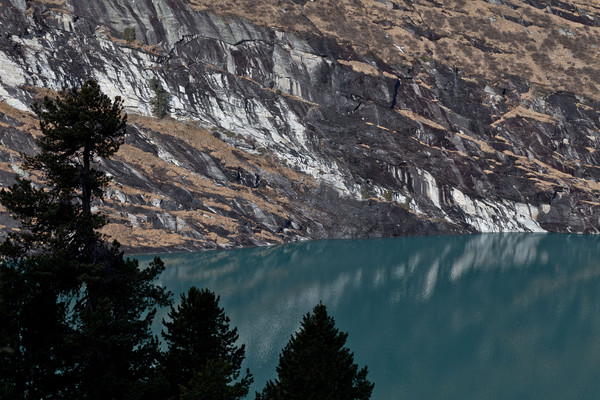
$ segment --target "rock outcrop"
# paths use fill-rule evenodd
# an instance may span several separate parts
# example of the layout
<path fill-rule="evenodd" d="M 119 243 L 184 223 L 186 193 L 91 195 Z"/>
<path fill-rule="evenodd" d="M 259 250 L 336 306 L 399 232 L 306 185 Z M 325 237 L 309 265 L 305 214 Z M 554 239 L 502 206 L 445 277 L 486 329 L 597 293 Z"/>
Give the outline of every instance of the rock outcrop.
<path fill-rule="evenodd" d="M 268 244 L 307 239 L 513 231 L 544 231 L 597 233 L 600 228 L 600 168 L 596 148 L 600 135 L 597 40 L 600 36 L 600 3 L 569 1 L 464 1 L 302 0 L 258 1 L 146 0 L 58 1 L 0 0 L 0 172 L 4 186 L 21 173 L 19 152 L 35 152 L 36 123 L 29 111 L 31 103 L 48 94 L 91 78 L 97 80 L 107 95 L 124 97 L 130 124 L 125 146 L 105 167 L 115 177 L 103 203 L 96 205 L 112 218 L 106 231 L 132 250 L 182 250 Z M 168 117 L 161 120 L 151 117 L 152 77 L 170 94 Z M 14 225 L 6 214 L 0 221 L 8 228 Z"/>

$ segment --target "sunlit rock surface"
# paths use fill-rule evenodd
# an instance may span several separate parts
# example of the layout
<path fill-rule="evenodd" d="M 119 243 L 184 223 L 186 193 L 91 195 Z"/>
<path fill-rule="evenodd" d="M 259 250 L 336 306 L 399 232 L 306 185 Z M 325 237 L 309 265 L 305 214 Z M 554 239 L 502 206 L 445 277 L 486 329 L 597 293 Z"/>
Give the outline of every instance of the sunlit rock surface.
<path fill-rule="evenodd" d="M 103 203 L 96 206 L 111 217 L 107 232 L 132 250 L 184 250 L 270 244 L 303 239 L 514 231 L 598 232 L 600 222 L 597 143 L 600 132 L 597 53 L 600 2 L 556 1 L 347 1 L 187 1 L 0 1 L 0 175 L 4 187 L 21 171 L 19 153 L 35 151 L 36 122 L 29 110 L 33 101 L 89 78 L 98 80 L 105 94 L 124 97 L 130 125 L 125 146 L 105 167 L 115 177 Z M 169 117 L 161 121 L 152 117 L 150 79 L 155 77 L 170 94 Z M 135 41 L 123 40 L 125 28 L 135 28 Z M 7 228 L 15 225 L 6 214 L 0 220 Z"/>

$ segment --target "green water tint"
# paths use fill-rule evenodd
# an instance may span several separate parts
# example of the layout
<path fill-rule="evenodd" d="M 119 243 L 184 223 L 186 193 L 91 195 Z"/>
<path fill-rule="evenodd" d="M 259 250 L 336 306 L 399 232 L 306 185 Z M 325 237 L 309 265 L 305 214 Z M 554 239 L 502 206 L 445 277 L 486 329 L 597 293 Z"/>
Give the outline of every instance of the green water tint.
<path fill-rule="evenodd" d="M 171 255 L 163 255 L 167 268 L 160 281 L 178 295 L 192 286 L 207 287 L 221 296 L 221 303 L 247 347 L 247 358 L 243 368 L 249 367 L 256 378 L 250 394 L 262 388 L 266 380 L 274 378 L 279 352 L 297 328 L 303 315 L 322 299 L 341 330 L 349 332 L 348 346 L 355 352 L 355 362 L 369 367 L 369 379 L 376 384 L 372 399 L 597 399 L 600 395 L 600 237 L 542 234 L 499 234 L 466 236 L 310 242 L 276 247 Z"/>

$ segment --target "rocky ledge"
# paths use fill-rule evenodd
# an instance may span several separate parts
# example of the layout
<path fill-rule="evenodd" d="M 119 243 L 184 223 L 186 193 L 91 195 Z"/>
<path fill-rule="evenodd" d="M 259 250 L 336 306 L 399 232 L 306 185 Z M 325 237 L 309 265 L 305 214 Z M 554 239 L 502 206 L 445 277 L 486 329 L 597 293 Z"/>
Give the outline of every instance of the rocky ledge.
<path fill-rule="evenodd" d="M 596 147 L 600 134 L 599 95 L 592 81 L 598 67 L 581 67 L 586 54 L 579 47 L 597 42 L 600 8 L 571 1 L 348 1 L 314 1 L 242 2 L 224 1 L 218 9 L 208 1 L 50 1 L 0 0 L 0 183 L 8 185 L 20 170 L 20 154 L 35 151 L 36 122 L 29 110 L 32 103 L 48 93 L 95 78 L 106 94 L 123 96 L 130 117 L 127 140 L 115 159 L 105 163 L 114 180 L 99 208 L 112 218 L 106 231 L 132 251 L 192 250 L 269 244 L 308 239 L 514 231 L 598 233 L 600 222 L 600 172 Z M 152 77 L 169 93 L 168 118 L 151 117 Z M 536 55 L 544 43 L 553 43 L 550 60 Z M 7 214 L 0 219 L 7 230 L 15 226 Z M 598 52 L 590 49 L 587 61 L 594 62 Z M 495 60 L 508 64 L 491 68 Z"/>

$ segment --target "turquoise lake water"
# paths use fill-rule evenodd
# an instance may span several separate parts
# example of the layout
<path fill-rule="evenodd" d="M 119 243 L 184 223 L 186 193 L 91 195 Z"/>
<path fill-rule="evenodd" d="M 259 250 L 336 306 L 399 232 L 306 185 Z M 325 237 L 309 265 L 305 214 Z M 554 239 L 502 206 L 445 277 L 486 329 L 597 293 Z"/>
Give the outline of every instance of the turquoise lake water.
<path fill-rule="evenodd" d="M 279 352 L 297 328 L 302 317 L 322 300 L 340 329 L 349 333 L 347 345 L 353 350 L 359 367 L 369 365 L 369 379 L 376 384 L 372 399 L 600 399 L 600 237 L 550 234 L 492 234 L 486 235 L 307 242 L 274 247 L 183 254 L 161 255 L 167 266 L 159 282 L 177 295 L 193 286 L 207 287 L 221 296 L 221 305 L 239 331 L 241 342 L 246 344 L 246 360 L 243 367 L 251 370 L 256 380 L 248 399 L 254 399 L 254 391 L 262 389 L 266 380 L 274 378 Z M 144 256 L 139 259 L 146 263 L 150 257 Z"/>

